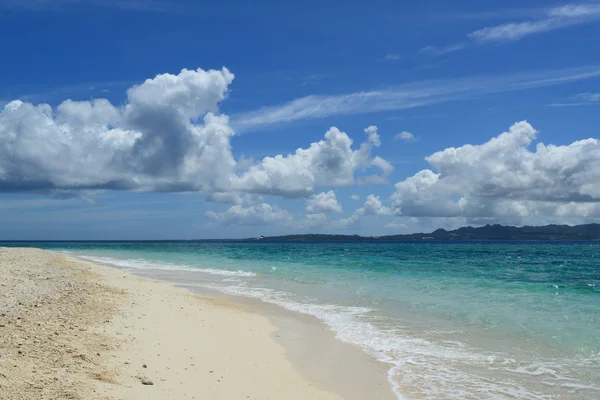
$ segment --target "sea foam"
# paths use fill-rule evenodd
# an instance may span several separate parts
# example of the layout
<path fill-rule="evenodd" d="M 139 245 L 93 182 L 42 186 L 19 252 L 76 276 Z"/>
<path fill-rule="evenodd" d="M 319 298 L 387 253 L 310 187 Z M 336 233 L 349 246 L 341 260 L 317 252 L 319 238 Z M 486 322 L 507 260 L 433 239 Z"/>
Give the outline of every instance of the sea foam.
<path fill-rule="evenodd" d="M 224 249 L 234 252 L 233 256 L 222 256 L 222 263 L 216 260 L 204 263 L 204 256 L 214 257 L 205 244 L 193 249 L 202 254 L 194 265 L 135 258 L 126 259 L 87 254 L 86 259 L 125 268 L 197 271 L 200 284 L 229 294 L 253 297 L 293 311 L 313 316 L 331 328 L 338 339 L 359 346 L 376 359 L 389 365 L 389 380 L 398 398 L 453 399 L 521 399 L 532 400 L 600 398 L 596 379 L 592 375 L 600 366 L 597 353 L 578 356 L 546 349 L 535 329 L 566 326 L 563 319 L 547 318 L 557 312 L 556 303 L 565 304 L 563 297 L 576 295 L 586 301 L 576 302 L 578 310 L 588 310 L 587 316 L 596 309 L 590 295 L 598 291 L 594 275 L 581 277 L 585 293 L 569 292 L 570 287 L 551 275 L 556 267 L 546 271 L 545 263 L 537 262 L 527 276 L 532 282 L 514 282 L 514 268 L 521 274 L 528 264 L 515 260 L 522 250 L 510 247 L 504 249 L 503 253 L 517 253 L 506 266 L 489 269 L 455 263 L 455 247 L 435 247 L 432 255 L 420 250 L 427 263 L 418 264 L 412 251 L 406 262 L 394 261 L 408 249 L 380 246 L 372 255 L 357 245 L 358 261 L 344 258 L 337 250 L 333 256 L 325 251 L 330 247 L 317 246 L 296 248 L 308 254 L 301 262 L 291 260 L 286 248 L 275 254 L 272 247 L 245 249 L 246 255 L 235 244 Z M 480 246 L 471 246 L 465 262 L 475 260 Z M 485 276 L 480 285 L 472 277 L 474 271 Z M 391 256 L 382 264 L 380 256 L 384 250 Z M 547 292 L 560 292 L 560 297 L 545 298 Z M 511 338 L 498 336 L 508 327 Z M 441 311 L 444 324 L 437 324 Z M 465 283 L 471 289 L 466 297 Z M 493 255 L 495 263 L 504 262 Z M 240 266 L 260 273 L 241 270 Z M 569 313 L 572 320 L 579 314 Z M 306 259 L 313 256 L 312 265 Z"/>
<path fill-rule="evenodd" d="M 193 265 L 178 264 L 149 261 L 142 259 L 121 259 L 103 256 L 76 255 L 78 258 L 89 261 L 98 263 L 107 264 L 121 268 L 144 269 L 170 270 L 173 271 L 191 271 L 204 273 L 214 275 L 230 277 L 253 277 L 257 275 L 255 273 L 241 270 L 230 270 L 211 268 L 203 268 Z"/>
<path fill-rule="evenodd" d="M 375 315 L 376 310 L 365 307 L 344 306 L 331 304 L 320 304 L 313 299 L 299 299 L 291 293 L 265 288 L 250 287 L 246 284 L 225 287 L 213 285 L 208 286 L 228 294 L 247 296 L 280 306 L 289 310 L 313 316 L 331 328 L 338 339 L 358 346 L 379 361 L 390 365 L 388 372 L 388 379 L 398 399 L 405 399 L 415 397 L 431 399 L 460 399 L 471 398 L 469 394 L 480 393 L 487 399 L 510 399 L 545 400 L 550 399 L 547 395 L 526 388 L 509 380 L 494 382 L 492 375 L 486 376 L 474 374 L 462 367 L 467 364 L 474 368 L 501 371 L 509 374 L 527 374 L 553 371 L 549 367 L 557 367 L 555 360 L 548 360 L 548 365 L 541 361 L 535 365 L 527 365 L 513 359 L 504 354 L 472 350 L 462 342 L 454 341 L 434 342 L 418 337 L 409 337 L 401 329 L 381 326 L 381 319 Z M 554 378 L 569 380 L 555 373 Z M 407 394 L 407 387 L 414 388 Z"/>

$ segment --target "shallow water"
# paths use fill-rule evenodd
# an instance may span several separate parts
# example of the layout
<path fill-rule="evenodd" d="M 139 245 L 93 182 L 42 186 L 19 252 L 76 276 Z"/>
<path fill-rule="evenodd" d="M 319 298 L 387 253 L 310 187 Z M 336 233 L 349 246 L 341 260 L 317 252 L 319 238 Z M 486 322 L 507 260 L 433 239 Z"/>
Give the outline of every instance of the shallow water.
<path fill-rule="evenodd" d="M 134 242 L 109 243 L 30 243 L 26 245 L 67 252 L 92 260 L 129 268 L 152 269 L 194 270 L 201 274 L 203 285 L 228 293 L 250 296 L 299 312 L 313 315 L 332 328 L 340 339 L 360 346 L 368 353 L 389 365 L 389 378 L 399 398 L 456 399 L 599 399 L 600 393 L 600 244 L 472 243 L 340 243 Z"/>

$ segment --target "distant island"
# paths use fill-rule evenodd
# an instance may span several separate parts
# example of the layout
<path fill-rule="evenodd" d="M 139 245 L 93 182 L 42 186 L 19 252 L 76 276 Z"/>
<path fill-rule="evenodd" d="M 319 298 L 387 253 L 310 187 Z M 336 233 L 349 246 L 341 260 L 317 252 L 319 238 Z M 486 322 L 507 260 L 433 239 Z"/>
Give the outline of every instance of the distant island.
<path fill-rule="evenodd" d="M 419 233 L 381 236 L 341 235 L 331 234 L 303 234 L 250 238 L 245 240 L 250 241 L 264 240 L 269 241 L 391 241 L 587 241 L 600 240 L 600 223 L 572 226 L 565 225 L 529 226 L 520 227 L 497 225 L 488 225 L 481 227 L 464 227 L 454 230 L 438 229 L 430 233 Z"/>

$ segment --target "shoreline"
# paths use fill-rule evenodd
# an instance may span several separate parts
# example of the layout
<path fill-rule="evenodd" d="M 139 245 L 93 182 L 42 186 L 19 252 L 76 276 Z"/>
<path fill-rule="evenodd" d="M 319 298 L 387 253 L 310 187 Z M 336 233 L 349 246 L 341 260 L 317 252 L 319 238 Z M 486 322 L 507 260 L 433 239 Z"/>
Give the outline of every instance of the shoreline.
<path fill-rule="evenodd" d="M 398 400 L 392 389 L 391 383 L 387 380 L 389 366 L 369 355 L 361 348 L 353 344 L 347 343 L 337 338 L 335 332 L 314 316 L 287 309 L 282 306 L 244 295 L 227 293 L 195 283 L 189 283 L 196 277 L 202 278 L 203 273 L 191 270 L 136 269 L 118 266 L 108 263 L 94 261 L 93 264 L 124 272 L 133 276 L 167 283 L 205 298 L 228 302 L 241 307 L 246 311 L 266 317 L 276 329 L 270 336 L 276 342 L 284 347 L 286 356 L 298 371 L 311 382 L 324 389 L 341 395 L 343 399 L 356 400 L 372 399 L 377 400 Z M 73 256 L 68 256 L 85 263 L 90 261 Z M 365 386 L 365 381 L 371 382 Z"/>
<path fill-rule="evenodd" d="M 249 311 L 266 317 L 277 329 L 271 335 L 272 339 L 284 347 L 288 358 L 292 363 L 306 378 L 320 387 L 343 395 L 344 399 L 356 400 L 373 399 L 398 400 L 387 377 L 389 369 L 388 364 L 380 361 L 369 355 L 359 346 L 345 342 L 337 338 L 335 332 L 314 316 L 287 309 L 274 303 L 268 303 L 260 299 L 237 294 L 231 294 L 198 285 L 182 283 L 179 279 L 164 277 L 157 277 L 156 274 L 166 273 L 166 270 L 133 270 L 121 269 L 134 275 L 165 282 L 169 282 L 177 287 L 183 288 L 201 296 L 213 299 L 221 299 L 246 308 Z M 194 271 L 176 271 L 185 275 L 197 273 Z M 365 381 L 372 382 L 365 386 Z M 109 266 L 120 270 L 120 267 Z"/>
<path fill-rule="evenodd" d="M 106 309 L 99 320 L 82 321 L 89 312 L 71 316 L 98 341 L 103 351 L 87 351 L 97 357 L 85 355 L 81 362 L 69 364 L 66 373 L 75 377 L 71 382 L 77 382 L 73 398 L 129 398 L 133 399 L 174 398 L 209 398 L 364 399 L 395 399 L 385 372 L 385 365 L 372 359 L 359 348 L 336 339 L 332 331 L 308 317 L 267 304 L 262 305 L 229 295 L 218 296 L 157 277 L 142 277 L 134 271 L 94 263 L 55 253 L 38 250 L 1 248 L 0 253 L 0 274 L 8 257 L 16 256 L 16 264 L 49 263 L 68 273 L 57 280 L 83 271 L 86 275 L 80 279 L 82 299 L 90 295 L 89 286 L 104 294 L 80 301 L 94 302 L 94 307 Z M 49 371 L 28 370 L 10 350 L 14 343 L 0 342 L 0 390 L 16 379 L 30 380 Z M 49 392 L 42 385 L 42 397 L 27 397 L 50 399 L 64 398 Z M 80 342 L 81 334 L 66 332 L 67 341 Z M 9 393 L 8 399 L 18 399 L 21 394 L 18 388 Z M 62 390 L 63 380 L 54 380 L 54 389 Z M 15 367 L 7 368 L 3 360 L 15 361 Z M 142 385 L 142 379 L 150 379 L 154 385 Z M 83 341 L 79 346 L 92 348 Z M 57 368 L 51 369 L 48 374 L 57 373 Z"/>

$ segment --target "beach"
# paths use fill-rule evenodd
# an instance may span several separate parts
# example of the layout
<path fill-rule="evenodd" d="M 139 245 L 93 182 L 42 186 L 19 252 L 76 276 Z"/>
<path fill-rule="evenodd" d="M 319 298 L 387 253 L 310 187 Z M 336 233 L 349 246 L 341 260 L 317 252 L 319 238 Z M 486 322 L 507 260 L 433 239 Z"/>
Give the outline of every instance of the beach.
<path fill-rule="evenodd" d="M 10 399 L 135 399 L 140 398 L 277 399 L 466 399 L 597 399 L 599 369 L 597 260 L 600 250 L 596 244 L 412 244 L 185 242 L 60 242 L 0 243 L 0 393 Z"/>
<path fill-rule="evenodd" d="M 296 320 L 289 314 L 279 319 L 288 323 L 279 326 L 255 305 L 215 296 L 199 294 L 165 281 L 140 277 L 119 269 L 77 260 L 66 256 L 37 249 L 0 248 L 0 391 L 5 399 L 341 399 L 395 399 L 385 375 L 385 368 L 353 346 L 337 341 L 330 331 L 309 321 Z"/>

